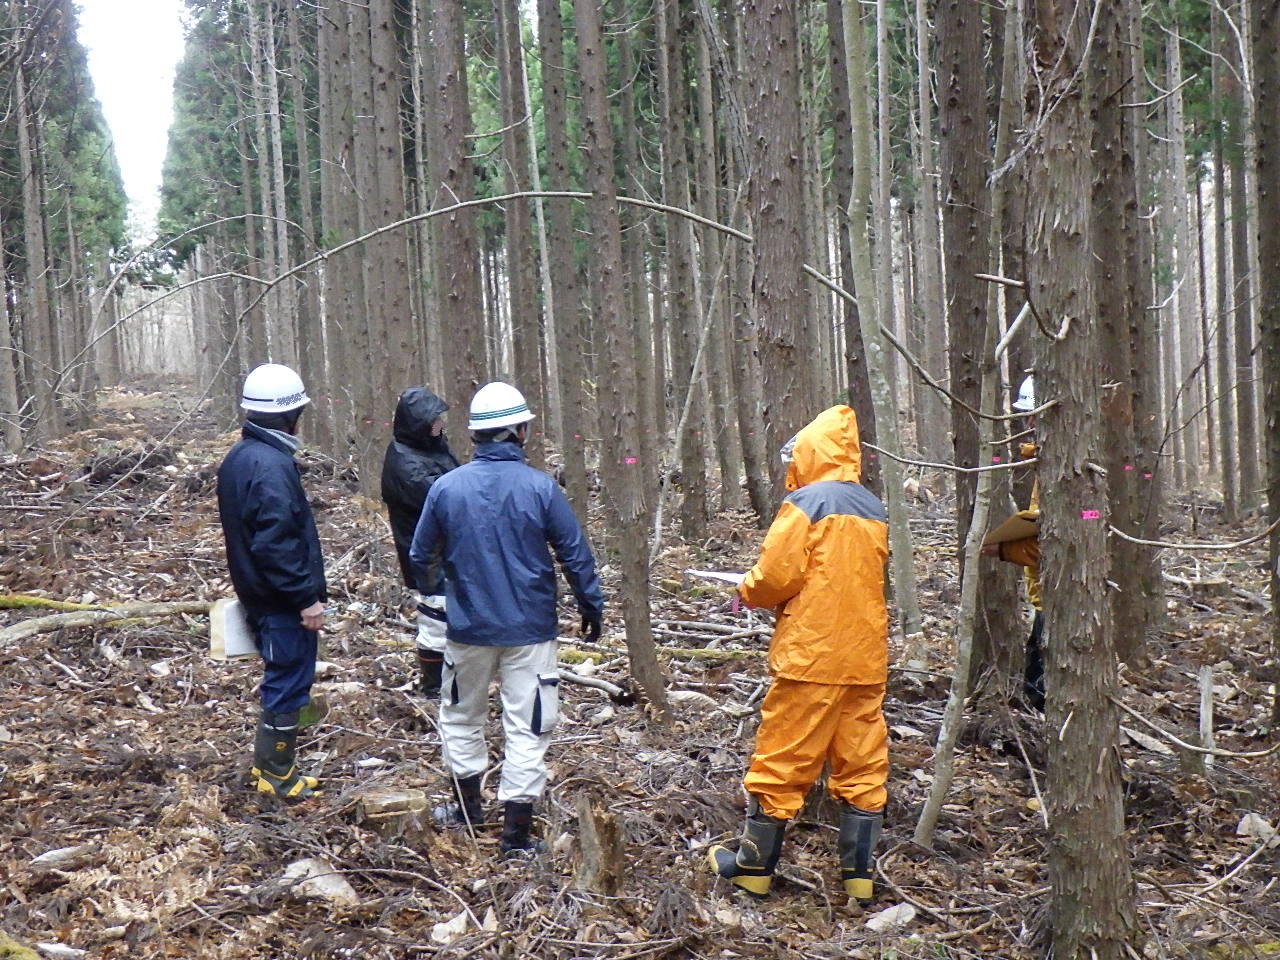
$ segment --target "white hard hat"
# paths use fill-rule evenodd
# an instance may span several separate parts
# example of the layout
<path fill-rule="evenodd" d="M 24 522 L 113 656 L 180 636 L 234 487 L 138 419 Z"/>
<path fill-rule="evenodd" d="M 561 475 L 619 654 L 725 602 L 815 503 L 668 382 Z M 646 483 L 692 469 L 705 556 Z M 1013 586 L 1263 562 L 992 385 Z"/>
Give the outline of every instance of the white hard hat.
<path fill-rule="evenodd" d="M 473 395 L 470 406 L 469 430 L 489 430 L 526 423 L 534 418 L 522 393 L 515 387 L 505 382 L 495 381 L 483 386 Z"/>
<path fill-rule="evenodd" d="M 1037 406 L 1035 391 L 1034 376 L 1029 375 L 1024 379 L 1019 388 L 1017 399 L 1013 401 L 1011 405 L 1013 409 L 1025 412 L 1035 410 Z"/>
<path fill-rule="evenodd" d="M 310 402 L 301 378 L 295 371 L 281 364 L 267 363 L 257 367 L 248 374 L 243 384 L 241 407 L 248 411 L 271 413 L 286 412 L 301 408 Z"/>
<path fill-rule="evenodd" d="M 790 464 L 794 459 L 794 451 L 798 438 L 798 434 L 791 437 L 783 446 L 780 450 L 780 460 L 785 465 Z"/>

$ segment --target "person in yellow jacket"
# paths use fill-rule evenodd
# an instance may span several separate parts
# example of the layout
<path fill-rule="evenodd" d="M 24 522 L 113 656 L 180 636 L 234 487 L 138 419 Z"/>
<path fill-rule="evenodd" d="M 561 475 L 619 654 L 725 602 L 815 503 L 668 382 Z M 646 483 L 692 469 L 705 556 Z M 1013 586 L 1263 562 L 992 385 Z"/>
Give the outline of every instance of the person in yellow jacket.
<path fill-rule="evenodd" d="M 781 850 L 786 823 L 797 815 L 811 786 L 829 763 L 828 792 L 842 804 L 838 845 L 844 889 L 859 900 L 873 899 L 873 851 L 880 833 L 887 796 L 888 753 L 887 730 L 882 710 L 888 667 L 888 613 L 885 600 L 885 565 L 888 554 L 887 514 L 883 503 L 860 484 L 861 449 L 855 412 L 847 406 L 834 406 L 821 413 L 783 448 L 788 493 L 766 535 L 759 558 L 739 587 L 740 598 L 750 606 L 776 608 L 777 620 L 768 655 L 772 685 L 763 703 L 755 747 L 743 785 L 751 801 L 743 833 L 736 851 L 717 844 L 708 852 L 711 869 L 753 895 L 767 894 Z"/>
<path fill-rule="evenodd" d="M 1023 566 L 1028 598 L 1033 608 L 1032 628 L 1026 646 L 1023 688 L 1025 697 L 1037 709 L 1043 711 L 1045 703 L 1044 666 L 1042 645 L 1043 627 L 1040 580 L 1040 556 L 1038 535 L 1009 541 L 985 544 L 981 550 L 984 555 Z M 1034 429 L 1036 404 L 1034 377 L 1029 375 L 1022 381 L 1017 398 L 1011 405 L 1014 410 L 1028 413 L 1028 423 Z M 1038 474 L 1034 480 L 1028 508 L 1018 514 L 1038 522 L 1040 509 Z M 1034 441 L 1020 444 L 1019 453 L 1025 459 L 1035 458 L 1039 451 Z"/>

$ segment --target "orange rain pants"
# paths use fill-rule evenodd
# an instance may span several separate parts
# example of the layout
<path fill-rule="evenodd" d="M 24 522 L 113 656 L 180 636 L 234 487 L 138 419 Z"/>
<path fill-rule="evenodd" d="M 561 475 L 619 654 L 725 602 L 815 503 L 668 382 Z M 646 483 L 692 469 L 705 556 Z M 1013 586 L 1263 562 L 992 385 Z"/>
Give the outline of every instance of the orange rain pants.
<path fill-rule="evenodd" d="M 777 818 L 792 819 L 801 809 L 807 792 L 821 774 L 824 762 L 829 760 L 828 792 L 837 799 L 869 812 L 882 811 L 887 799 L 888 752 L 887 729 L 882 710 L 886 685 L 831 685 L 775 678 L 763 702 L 755 749 L 744 783 L 747 792 L 758 800 L 764 813 Z"/>

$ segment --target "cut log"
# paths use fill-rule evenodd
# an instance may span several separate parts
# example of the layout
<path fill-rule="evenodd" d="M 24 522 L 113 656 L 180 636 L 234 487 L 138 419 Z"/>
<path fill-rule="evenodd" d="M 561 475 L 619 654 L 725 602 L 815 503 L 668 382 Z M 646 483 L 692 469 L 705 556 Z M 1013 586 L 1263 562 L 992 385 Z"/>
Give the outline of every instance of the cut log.
<path fill-rule="evenodd" d="M 209 601 L 129 604 L 107 608 L 92 608 L 31 619 L 0 629 L 0 648 L 31 636 L 67 628 L 93 626 L 128 619 L 147 619 L 167 617 L 187 613 L 207 613 L 212 605 Z"/>

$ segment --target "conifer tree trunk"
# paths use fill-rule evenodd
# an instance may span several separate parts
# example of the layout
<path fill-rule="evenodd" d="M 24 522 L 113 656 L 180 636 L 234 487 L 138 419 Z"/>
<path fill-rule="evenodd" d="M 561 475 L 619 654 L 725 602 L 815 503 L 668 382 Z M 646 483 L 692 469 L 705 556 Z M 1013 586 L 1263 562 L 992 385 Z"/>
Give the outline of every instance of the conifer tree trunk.
<path fill-rule="evenodd" d="M 0 295 L 0 434 L 3 438 L 5 452 L 18 453 L 23 448 L 23 433 L 21 425 L 17 375 L 18 369 L 17 360 L 18 356 L 11 333 L 8 295 Z M 3 220 L 0 216 L 0 287 L 8 276 L 4 244 Z"/>
<path fill-rule="evenodd" d="M 701 378 L 693 375 L 700 328 L 693 273 L 695 269 L 692 223 L 683 217 L 669 217 L 666 222 L 666 256 L 669 287 L 667 301 L 677 431 L 683 426 L 683 432 L 676 438 L 682 482 L 680 515 L 682 536 L 687 540 L 701 540 L 706 534 L 706 491 Z M 679 0 L 659 0 L 656 10 L 660 108 L 660 125 L 663 131 L 662 170 L 663 199 L 667 205 L 684 210 L 692 209 L 688 145 L 688 102 L 689 82 L 684 73 L 685 57 Z"/>
<path fill-rule="evenodd" d="M 748 104 L 747 119 L 750 146 L 749 203 L 755 260 L 752 288 L 760 338 L 758 346 L 764 382 L 766 446 L 774 452 L 817 412 L 808 367 L 814 360 L 806 317 L 807 300 L 803 286 L 803 158 L 800 151 L 798 30 L 796 4 L 766 0 L 744 0 L 742 28 L 747 69 L 742 79 Z M 781 490 L 782 466 L 776 455 L 768 463 L 777 490 Z"/>
<path fill-rule="evenodd" d="M 1127 960 L 1138 929 L 1124 820 L 1119 734 L 1117 662 L 1105 605 L 1097 603 L 1106 590 L 1108 498 L 1102 469 L 1097 307 L 1089 200 L 1081 204 L 1080 185 L 1093 183 L 1092 126 L 1082 82 L 1093 5 L 1081 1 L 1069 18 L 1050 0 L 1036 0 L 1028 84 L 1029 130 L 1034 137 L 1028 157 L 1028 207 L 1038 213 L 1027 225 L 1027 293 L 1039 316 L 1059 339 L 1041 338 L 1036 372 L 1037 402 L 1056 404 L 1040 416 L 1041 543 L 1046 649 L 1046 721 L 1055 748 L 1048 751 L 1046 795 L 1049 809 L 1050 924 L 1053 956 L 1059 960 Z"/>
<path fill-rule="evenodd" d="M 1261 350 L 1259 366 L 1264 394 L 1262 423 L 1266 440 L 1268 518 L 1280 516 L 1280 232 L 1273 228 L 1280 220 L 1280 0 L 1251 0 L 1251 37 L 1253 58 L 1255 115 L 1257 119 L 1257 142 L 1256 165 L 1259 203 L 1257 220 L 1258 230 Z M 1270 595 L 1273 610 L 1280 610 L 1280 529 L 1271 533 L 1269 545 Z M 1271 616 L 1271 665 L 1280 664 L 1280 617 Z M 1280 685 L 1272 701 L 1272 726 L 1280 722 Z"/>
<path fill-rule="evenodd" d="M 548 253 L 552 296 L 545 306 L 554 333 L 561 400 L 560 444 L 563 464 L 562 474 L 567 495 L 580 522 L 586 524 L 588 494 L 585 460 L 586 438 L 593 433 L 584 393 L 585 370 L 581 296 L 573 243 L 563 240 L 574 236 L 574 213 L 570 203 L 553 201 L 547 205 L 549 235 L 556 238 Z M 542 64 L 542 100 L 547 179 L 546 185 L 549 190 L 567 190 L 573 187 L 567 135 L 568 92 L 564 48 L 564 25 L 558 0 L 538 0 L 539 48 Z"/>
<path fill-rule="evenodd" d="M 711 330 L 707 344 L 708 358 L 706 379 L 710 390 L 711 428 L 715 436 L 721 483 L 719 510 L 739 509 L 743 502 L 740 478 L 742 455 L 739 435 L 734 428 L 732 408 L 734 385 L 729 343 L 731 335 L 726 309 L 730 276 L 726 269 L 729 263 L 718 230 L 703 229 L 700 243 L 712 289 L 705 293 Z M 698 175 L 699 214 L 720 223 L 724 214 L 720 203 L 719 154 L 714 98 L 714 82 L 706 31 L 696 30 L 698 115 L 700 137 Z"/>
<path fill-rule="evenodd" d="M 843 36 L 843 0 L 827 0 L 827 17 L 831 72 L 831 103 L 834 149 L 832 181 L 839 221 L 844 229 L 838 230 L 836 240 L 839 251 L 840 275 L 846 288 L 852 285 L 853 267 L 847 224 L 853 173 L 852 127 L 849 121 L 850 93 Z M 843 360 L 848 403 L 857 415 L 861 439 L 865 443 L 878 444 L 877 426 L 867 370 L 866 356 L 856 304 L 841 297 L 838 306 L 844 329 Z M 867 457 L 863 463 L 863 485 L 883 499 L 884 489 L 879 460 Z"/>
<path fill-rule="evenodd" d="M 927 0 L 915 0 L 919 116 L 916 136 L 919 146 L 920 167 L 918 171 L 916 263 L 917 287 L 921 295 L 917 306 L 923 347 L 919 360 L 936 380 L 940 380 L 946 361 L 946 312 L 943 291 L 942 251 L 937 186 L 938 175 L 933 142 L 933 94 L 930 80 L 932 63 L 930 48 L 931 29 L 927 16 Z M 918 443 L 925 460 L 944 461 L 949 454 L 946 404 L 930 386 L 922 385 L 916 389 L 917 402 L 914 413 L 917 425 Z"/>
<path fill-rule="evenodd" d="M 472 209 L 461 209 L 440 218 L 434 231 L 437 302 L 436 315 L 447 330 L 442 340 L 445 356 L 445 397 L 465 410 L 474 390 L 488 379 L 484 344 L 485 316 L 476 215 Z M 432 151 L 433 169 L 432 201 L 435 208 L 448 207 L 474 198 L 474 171 L 470 157 L 471 121 L 465 53 L 463 9 L 462 3 L 433 3 L 433 23 L 436 83 L 435 99 L 439 118 L 437 148 Z M 530 384 L 517 384 L 522 389 L 534 387 Z"/>
<path fill-rule="evenodd" d="M 853 133 L 854 174 L 849 215 L 849 228 L 855 292 L 859 305 L 859 320 L 867 350 L 867 371 L 883 444 L 893 451 L 899 450 L 897 423 L 889 382 L 890 365 L 880 327 L 878 293 L 876 289 L 868 237 L 872 211 L 871 170 L 871 118 L 866 100 L 858 95 L 867 74 L 865 43 L 855 0 L 846 0 L 843 25 L 844 41 L 851 93 L 850 116 Z M 886 457 L 882 465 L 888 505 L 893 595 L 899 609 L 899 624 L 905 635 L 920 633 L 921 617 L 915 576 L 912 543 L 901 480 L 901 467 L 896 461 Z"/>
<path fill-rule="evenodd" d="M 527 202 L 517 201 L 506 207 L 507 271 L 515 381 L 524 385 L 533 408 L 541 412 L 549 410 L 541 371 L 540 326 L 536 297 L 531 225 L 531 208 Z M 499 70 L 504 116 L 503 152 L 507 193 L 530 190 L 529 145 L 531 117 L 526 117 L 521 20 L 519 0 L 495 0 L 500 59 Z M 534 422 L 533 443 L 525 445 L 530 464 L 541 469 L 545 463 L 545 426 Z"/>
<path fill-rule="evenodd" d="M 57 395 L 57 383 L 60 376 L 59 353 L 49 288 L 50 273 L 45 232 L 43 165 L 41 159 L 42 141 L 39 116 L 25 66 L 20 62 L 16 67 L 18 147 L 22 194 L 26 272 L 24 326 L 24 344 L 28 358 L 28 378 L 35 403 L 29 437 L 37 440 L 60 436 L 65 430 Z"/>
<path fill-rule="evenodd" d="M 639 464 L 640 430 L 636 417 L 637 389 L 633 362 L 634 336 L 624 311 L 621 234 L 613 175 L 613 137 L 608 109 L 607 68 L 599 0 L 574 0 L 588 181 L 593 198 L 588 202 L 593 235 L 592 303 L 601 352 L 599 388 L 602 442 L 600 466 L 622 574 L 620 598 L 632 670 L 647 699 L 661 718 L 668 712 L 665 682 L 656 654 L 649 611 L 649 573 L 642 469 Z"/>
<path fill-rule="evenodd" d="M 980 369 L 978 358 L 984 335 L 987 291 L 976 275 L 988 272 L 989 192 L 986 187 L 989 156 L 983 71 L 974 67 L 983 62 L 981 5 L 961 0 L 940 0 L 934 13 L 937 40 L 939 117 L 941 136 L 941 185 L 946 263 L 947 312 L 950 335 L 950 390 L 962 402 L 951 404 L 953 462 L 960 467 L 973 467 L 983 462 L 978 443 L 978 424 L 970 411 L 980 403 Z M 976 482 L 972 474 L 956 478 L 957 544 L 964 544 L 970 520 Z"/>
<path fill-rule="evenodd" d="M 1093 239 L 1096 250 L 1124 250 L 1126 233 L 1143 229 L 1138 219 L 1138 191 L 1129 128 L 1133 113 L 1121 105 L 1121 92 L 1131 89 L 1130 60 L 1126 49 L 1127 33 L 1118 2 L 1101 4 L 1089 79 L 1091 110 L 1096 119 L 1094 132 Z M 1095 259 L 1099 349 L 1103 383 L 1108 385 L 1101 396 L 1102 439 L 1112 522 L 1131 534 L 1137 519 L 1137 486 L 1133 408 L 1131 319 L 1147 305 L 1137 300 L 1138 284 L 1128 271 L 1133 265 L 1126 257 L 1103 257 Z M 1141 568 L 1146 558 L 1144 549 L 1122 537 L 1111 539 L 1111 577 L 1117 588 L 1109 592 L 1118 656 L 1127 661 L 1139 655 L 1145 644 L 1147 607 L 1142 599 Z"/>
<path fill-rule="evenodd" d="M 1215 393 L 1217 399 L 1219 418 L 1223 504 L 1223 520 L 1233 522 L 1237 519 L 1239 468 L 1239 457 L 1229 454 L 1238 442 L 1235 419 L 1235 404 L 1232 388 L 1234 367 L 1232 343 L 1231 285 L 1227 209 L 1225 120 L 1222 106 L 1225 99 L 1223 57 L 1214 56 L 1211 69 L 1213 111 L 1212 136 L 1214 172 L 1215 281 L 1216 297 L 1215 324 L 1216 376 Z M 1211 12 L 1211 46 L 1214 51 L 1222 53 L 1225 40 L 1220 11 L 1216 6 Z"/>
<path fill-rule="evenodd" d="M 1250 512 L 1261 502 L 1262 486 L 1259 470 L 1259 444 L 1255 411 L 1253 312 L 1255 308 L 1249 238 L 1250 230 L 1249 175 L 1247 171 L 1247 90 L 1234 78 L 1245 76 L 1240 49 L 1234 33 L 1225 30 L 1224 51 L 1232 68 L 1233 81 L 1226 92 L 1224 144 L 1230 177 L 1230 197 L 1234 370 L 1229 386 L 1235 405 L 1236 441 L 1230 456 L 1239 464 L 1238 507 L 1241 512 Z"/>

